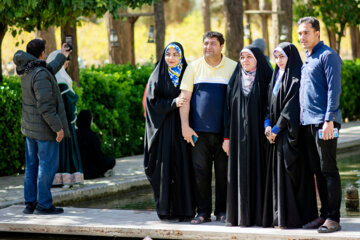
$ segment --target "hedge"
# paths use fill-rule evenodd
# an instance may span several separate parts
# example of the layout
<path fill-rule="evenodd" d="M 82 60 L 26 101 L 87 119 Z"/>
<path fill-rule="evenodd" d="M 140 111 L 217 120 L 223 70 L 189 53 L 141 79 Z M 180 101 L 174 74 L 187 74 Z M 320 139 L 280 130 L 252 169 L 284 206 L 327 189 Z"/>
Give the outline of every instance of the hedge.
<path fill-rule="evenodd" d="M 9 175 L 24 171 L 24 165 L 25 139 L 20 130 L 21 110 L 21 91 L 20 78 L 13 76 L 9 77 L 4 75 L 3 82 L 0 82 L 0 176 L 5 175 Z"/>
<path fill-rule="evenodd" d="M 122 65 L 113 65 L 109 64 L 101 67 L 92 67 L 88 69 L 82 69 L 80 72 L 80 79 L 81 87 L 74 89 L 80 96 L 78 104 L 78 111 L 85 109 L 90 109 L 93 113 L 94 119 L 93 130 L 98 133 L 102 141 L 103 150 L 106 154 L 119 157 L 143 153 L 144 119 L 142 105 L 142 98 L 145 86 L 154 66 L 152 64 L 131 66 L 130 64 Z M 19 77 L 10 76 L 4 76 L 4 80 L 0 84 L 0 176 L 5 175 L 9 175 L 22 172 L 24 168 L 24 138 L 20 131 L 21 107 L 21 90 Z M 360 120 L 360 60 L 353 61 L 345 60 L 342 65 L 342 94 L 340 100 L 343 119 L 354 120 Z"/>
<path fill-rule="evenodd" d="M 342 74 L 341 72 L 342 77 L 341 81 L 342 91 L 340 99 L 340 108 L 342 112 L 342 118 L 351 121 L 360 119 L 360 59 L 356 59 L 355 61 L 348 60 L 344 60 L 342 66 Z"/>
<path fill-rule="evenodd" d="M 102 67 L 86 69 L 81 70 L 80 78 L 81 86 L 77 91 L 81 97 L 81 101 L 78 105 L 78 109 L 90 109 L 93 113 L 95 126 L 93 127 L 101 136 L 104 152 L 113 156 L 120 157 L 143 153 L 144 119 L 142 101 L 145 86 L 153 69 L 152 64 L 132 66 L 131 64 L 121 65 L 113 65 L 109 64 Z"/>
<path fill-rule="evenodd" d="M 142 98 L 145 86 L 152 71 L 154 66 L 151 64 L 133 66 L 129 64 L 119 66 L 110 64 L 102 67 L 85 69 L 80 70 L 80 77 L 81 87 L 73 86 L 80 97 L 78 104 L 78 112 L 84 109 L 90 109 L 93 113 L 93 122 L 92 129 L 99 134 L 102 142 L 102 147 L 105 154 L 120 157 L 143 153 L 144 119 L 142 104 Z M 0 82 L 0 145 L 0 176 L 9 175 L 23 172 L 24 168 L 24 155 L 25 139 L 20 130 L 21 114 L 21 91 L 20 78 L 16 76 L 4 76 L 3 82 Z"/>

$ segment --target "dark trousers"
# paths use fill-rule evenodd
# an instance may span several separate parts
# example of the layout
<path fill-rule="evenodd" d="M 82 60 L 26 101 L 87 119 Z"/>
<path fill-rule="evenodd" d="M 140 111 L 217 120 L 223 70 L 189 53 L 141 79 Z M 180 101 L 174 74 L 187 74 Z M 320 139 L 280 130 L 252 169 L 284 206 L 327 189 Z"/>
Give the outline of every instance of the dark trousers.
<path fill-rule="evenodd" d="M 304 135 L 303 142 L 306 156 L 310 164 L 311 170 L 316 176 L 316 181 L 321 203 L 320 216 L 325 219 L 329 218 L 334 221 L 338 222 L 340 221 L 341 189 L 341 182 L 337 165 L 336 156 L 337 142 L 337 138 L 330 140 L 326 140 L 319 139 L 318 130 L 322 128 L 322 124 L 317 125 L 310 125 L 302 126 L 302 132 Z M 340 129 L 340 124 L 334 122 L 334 128 Z"/>
<path fill-rule="evenodd" d="M 226 213 L 226 205 L 227 173 L 227 157 L 222 148 L 223 138 L 223 134 L 207 133 L 201 132 L 197 133 L 199 137 L 194 147 L 192 147 L 192 160 L 194 168 L 195 180 L 195 195 L 197 206 L 197 212 L 199 216 L 210 217 L 212 210 L 212 190 L 211 186 L 212 180 L 212 166 L 214 161 L 215 177 L 215 215 L 224 214 Z"/>

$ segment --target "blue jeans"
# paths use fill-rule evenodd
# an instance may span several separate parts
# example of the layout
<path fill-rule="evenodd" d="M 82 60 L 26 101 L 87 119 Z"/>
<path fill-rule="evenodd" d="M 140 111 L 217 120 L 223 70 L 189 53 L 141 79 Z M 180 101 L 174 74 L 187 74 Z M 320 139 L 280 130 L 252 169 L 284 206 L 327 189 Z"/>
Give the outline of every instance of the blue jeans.
<path fill-rule="evenodd" d="M 55 141 L 42 141 L 26 137 L 25 156 L 25 168 L 24 191 L 25 203 L 36 203 L 44 208 L 50 208 L 52 205 L 52 195 L 50 190 L 52 185 L 53 180 L 58 168 L 59 164 L 59 143 Z"/>

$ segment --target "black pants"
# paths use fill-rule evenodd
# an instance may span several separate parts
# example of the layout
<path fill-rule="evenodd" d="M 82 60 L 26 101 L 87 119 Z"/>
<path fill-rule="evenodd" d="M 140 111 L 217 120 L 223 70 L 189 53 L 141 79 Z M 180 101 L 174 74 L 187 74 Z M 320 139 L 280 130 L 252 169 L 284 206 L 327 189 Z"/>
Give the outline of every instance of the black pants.
<path fill-rule="evenodd" d="M 304 135 L 303 142 L 306 156 L 310 164 L 311 170 L 316 176 L 316 180 L 321 203 L 320 216 L 325 219 L 329 218 L 334 221 L 338 222 L 340 221 L 341 189 L 341 182 L 337 165 L 336 156 L 337 142 L 337 138 L 330 140 L 326 140 L 319 139 L 318 130 L 322 128 L 322 124 L 317 125 L 310 125 L 302 126 L 302 132 Z M 340 129 L 340 124 L 334 122 L 334 128 Z"/>
<path fill-rule="evenodd" d="M 226 200 L 227 178 L 227 157 L 222 148 L 223 138 L 223 134 L 207 133 L 200 132 L 198 134 L 199 138 L 192 150 L 192 160 L 194 168 L 195 180 L 195 195 L 197 206 L 197 214 L 204 217 L 210 217 L 212 210 L 212 190 L 211 186 L 212 180 L 212 165 L 214 161 L 215 175 L 215 215 L 224 214 L 226 213 Z"/>

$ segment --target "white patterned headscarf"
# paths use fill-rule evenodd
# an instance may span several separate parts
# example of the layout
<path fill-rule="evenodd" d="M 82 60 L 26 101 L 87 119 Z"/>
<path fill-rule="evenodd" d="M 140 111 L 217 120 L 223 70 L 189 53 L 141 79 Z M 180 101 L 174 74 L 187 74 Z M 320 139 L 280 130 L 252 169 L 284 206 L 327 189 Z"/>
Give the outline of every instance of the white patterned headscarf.
<path fill-rule="evenodd" d="M 174 67 L 172 67 L 168 66 L 168 71 L 171 79 L 175 87 L 177 87 L 179 84 L 179 77 L 180 77 L 183 66 L 183 59 L 182 52 L 180 48 L 180 47 L 175 44 L 169 44 L 165 50 L 165 55 L 170 48 L 174 48 L 178 53 L 180 57 L 180 61 L 178 65 Z"/>
<path fill-rule="evenodd" d="M 55 75 L 56 79 L 58 84 L 63 83 L 67 84 L 67 87 L 68 85 L 70 91 L 74 92 L 73 88 L 72 87 L 72 80 L 71 78 L 66 71 L 63 65 L 62 67 Z M 52 52 L 51 52 L 48 57 L 47 56 L 46 62 L 49 63 L 55 59 L 58 54 L 61 54 L 61 50 L 56 50 Z"/>

